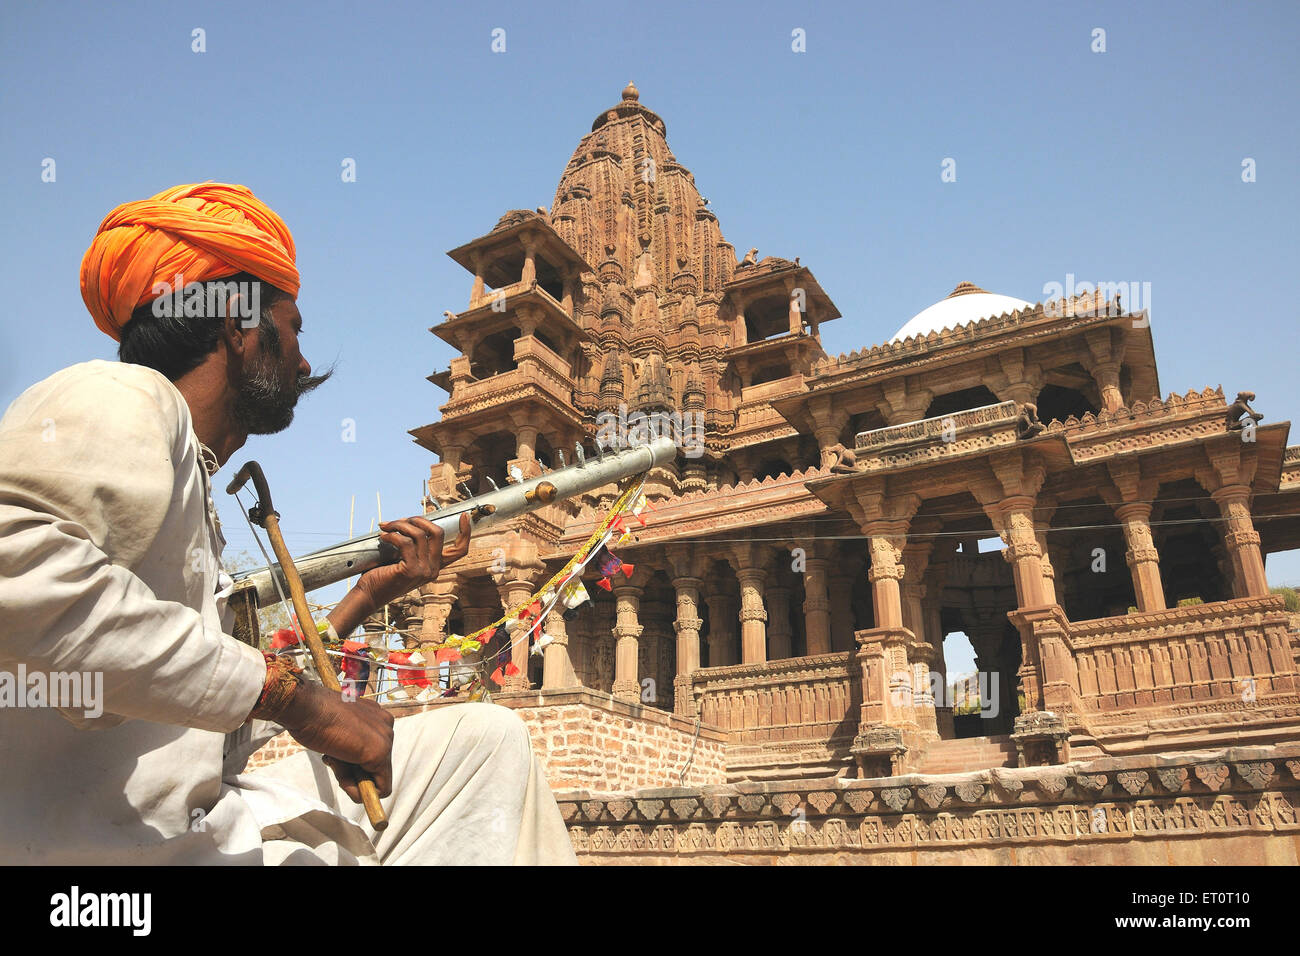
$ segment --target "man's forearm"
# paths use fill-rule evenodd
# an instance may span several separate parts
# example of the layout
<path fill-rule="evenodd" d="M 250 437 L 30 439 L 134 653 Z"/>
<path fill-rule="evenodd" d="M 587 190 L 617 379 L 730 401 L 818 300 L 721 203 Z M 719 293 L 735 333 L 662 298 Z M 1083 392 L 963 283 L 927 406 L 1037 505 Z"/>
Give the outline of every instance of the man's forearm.
<path fill-rule="evenodd" d="M 370 593 L 358 585 L 353 588 L 326 617 L 338 635 L 346 637 L 368 617 L 378 609 Z"/>

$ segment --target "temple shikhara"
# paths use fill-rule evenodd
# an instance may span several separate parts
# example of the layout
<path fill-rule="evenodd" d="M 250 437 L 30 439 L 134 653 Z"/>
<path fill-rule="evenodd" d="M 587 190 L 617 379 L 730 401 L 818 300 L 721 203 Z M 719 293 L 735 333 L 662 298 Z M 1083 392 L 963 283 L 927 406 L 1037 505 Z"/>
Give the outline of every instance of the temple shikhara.
<path fill-rule="evenodd" d="M 1300 447 L 1287 445 L 1289 426 L 1262 395 L 1196 382 L 1160 383 L 1149 314 L 1099 290 L 1053 302 L 1027 302 L 951 276 L 952 292 L 911 319 L 846 316 L 800 258 L 736 252 L 689 171 L 669 149 L 665 124 L 630 84 L 578 142 L 548 207 L 508 211 L 488 232 L 448 253 L 465 268 L 469 297 L 430 330 L 459 354 L 429 380 L 450 397 L 411 435 L 439 458 L 428 474 L 426 510 L 562 465 L 607 422 L 641 413 L 682 423 L 682 454 L 647 477 L 648 519 L 617 552 L 633 569 L 571 614 L 548 616 L 543 654 L 516 643 L 510 675 L 491 697 L 524 717 L 583 862 L 1297 862 L 1300 795 L 1300 622 L 1265 579 L 1268 554 L 1300 547 Z M 558 502 L 473 539 L 469 556 L 399 608 L 414 648 L 483 627 L 526 599 L 575 552 L 621 489 Z M 956 696 L 945 669 L 945 641 L 965 639 L 974 650 L 977 676 Z M 843 319 L 862 329 L 863 348 L 835 356 L 822 349 L 822 324 Z M 421 698 L 406 709 L 449 704 Z"/>

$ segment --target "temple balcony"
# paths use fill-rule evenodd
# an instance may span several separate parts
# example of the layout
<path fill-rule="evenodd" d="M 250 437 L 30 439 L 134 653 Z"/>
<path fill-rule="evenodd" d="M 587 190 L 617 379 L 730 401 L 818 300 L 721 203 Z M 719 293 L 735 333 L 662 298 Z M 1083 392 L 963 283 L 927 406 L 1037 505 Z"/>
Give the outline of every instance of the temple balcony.
<path fill-rule="evenodd" d="M 798 373 L 746 387 L 742 390 L 741 401 L 736 410 L 736 424 L 729 437 L 730 447 L 737 448 L 760 444 L 797 435 L 797 431 L 771 404 L 773 400 L 802 391 L 804 387 L 804 375 Z"/>
<path fill-rule="evenodd" d="M 448 252 L 448 256 L 475 275 L 468 312 L 475 312 L 503 291 L 508 293 L 537 288 L 562 312 L 572 320 L 575 316 L 576 300 L 581 291 L 580 275 L 595 271 L 551 226 L 545 215 L 529 210 L 512 210 L 504 215 L 491 232 Z"/>
<path fill-rule="evenodd" d="M 864 472 L 872 472 L 936 461 L 1013 445 L 1018 441 L 1016 429 L 1019 409 L 1015 401 L 995 404 L 859 433 L 856 437 L 855 450 L 858 469 Z"/>
<path fill-rule="evenodd" d="M 580 343 L 590 341 L 590 336 L 574 318 L 571 307 L 567 307 L 536 282 L 515 281 L 486 293 L 467 310 L 458 314 L 448 313 L 448 319 L 428 330 L 463 354 L 472 356 L 478 345 L 496 334 L 513 330 L 525 334 L 542 333 L 567 354 L 573 352 Z"/>
<path fill-rule="evenodd" d="M 451 399 L 441 407 L 441 420 L 410 431 L 416 442 L 440 455 L 444 453 L 443 438 L 450 433 L 453 446 L 464 447 L 474 438 L 499 428 L 514 429 L 512 422 L 516 416 L 548 434 L 568 434 L 581 428 L 581 417 L 573 405 L 572 371 L 570 364 L 535 337 L 525 336 L 514 340 L 513 360 L 515 368 L 482 378 L 472 375 L 470 360 L 463 356 L 455 358 L 445 380 L 451 389 Z"/>

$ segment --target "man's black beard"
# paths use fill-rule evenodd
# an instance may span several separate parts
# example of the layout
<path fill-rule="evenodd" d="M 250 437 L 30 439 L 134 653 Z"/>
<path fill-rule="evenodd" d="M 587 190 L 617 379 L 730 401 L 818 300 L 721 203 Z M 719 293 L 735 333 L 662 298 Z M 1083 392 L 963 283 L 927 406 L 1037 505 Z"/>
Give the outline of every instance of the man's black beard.
<path fill-rule="evenodd" d="M 293 384 L 287 387 L 283 385 L 279 372 L 279 362 L 282 356 L 278 333 L 272 320 L 261 323 L 263 332 L 257 366 L 241 385 L 232 411 L 236 424 L 248 434 L 273 434 L 285 430 L 293 420 L 295 407 L 300 396 L 318 387 L 333 375 L 332 367 L 319 375 L 299 376 Z"/>

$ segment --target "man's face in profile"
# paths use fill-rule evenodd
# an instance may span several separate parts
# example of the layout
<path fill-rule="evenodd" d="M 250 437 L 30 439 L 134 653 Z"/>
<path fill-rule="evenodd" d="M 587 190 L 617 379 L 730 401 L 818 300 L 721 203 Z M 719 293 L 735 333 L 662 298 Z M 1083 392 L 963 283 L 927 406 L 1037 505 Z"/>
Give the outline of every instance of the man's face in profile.
<path fill-rule="evenodd" d="M 300 396 L 320 385 L 331 376 L 330 370 L 318 376 L 311 376 L 311 366 L 301 354 L 298 338 L 302 328 L 302 318 L 294 298 L 286 295 L 278 295 L 263 310 L 257 325 L 249 333 L 256 341 L 256 357 L 246 362 L 233 411 L 237 424 L 249 434 L 272 434 L 285 430 L 293 420 L 295 406 Z"/>

